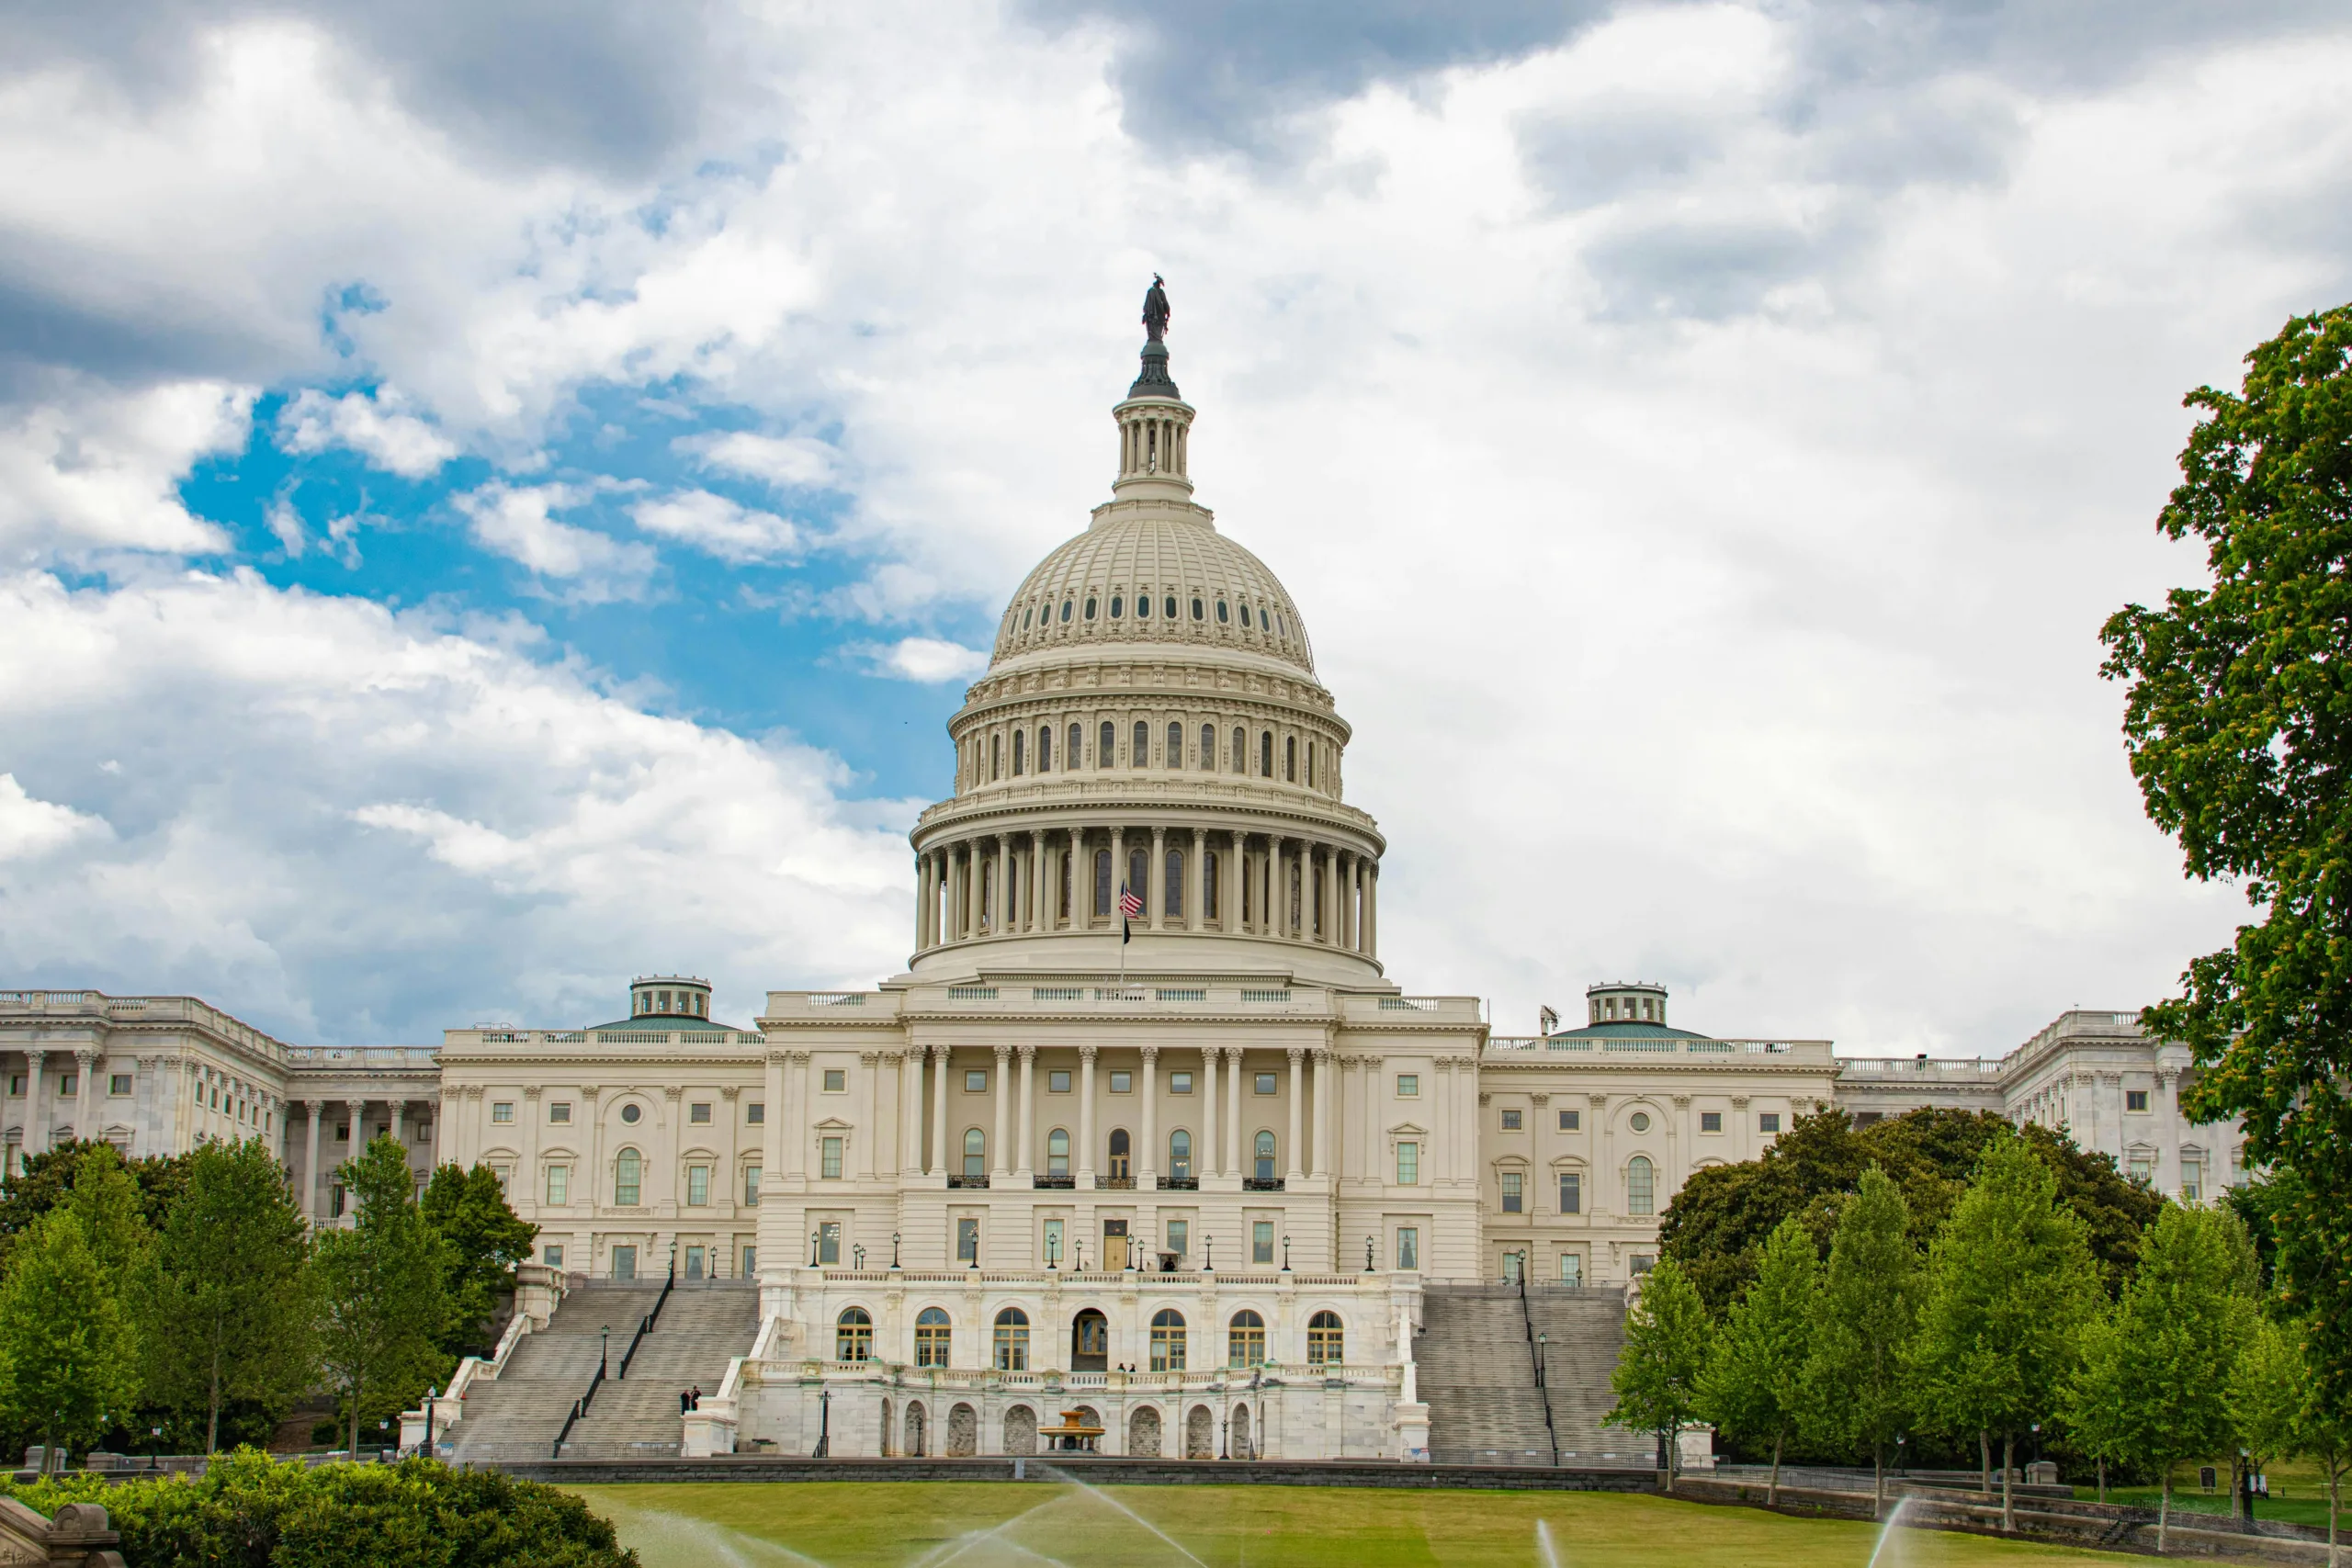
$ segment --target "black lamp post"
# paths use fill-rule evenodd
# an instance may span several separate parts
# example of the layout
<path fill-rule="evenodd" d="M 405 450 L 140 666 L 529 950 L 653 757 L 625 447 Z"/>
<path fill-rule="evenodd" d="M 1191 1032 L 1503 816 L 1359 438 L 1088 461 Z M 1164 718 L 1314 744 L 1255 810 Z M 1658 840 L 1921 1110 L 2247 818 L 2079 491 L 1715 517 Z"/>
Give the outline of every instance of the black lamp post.
<path fill-rule="evenodd" d="M 901 1237 L 899 1232 L 894 1231 L 892 1235 L 893 1252 L 891 1269 L 895 1270 L 901 1268 L 899 1258 Z"/>
<path fill-rule="evenodd" d="M 820 1239 L 820 1232 L 812 1231 L 810 1238 L 810 1267 L 814 1268 L 819 1265 Z"/>
<path fill-rule="evenodd" d="M 1365 1239 L 1365 1260 L 1363 1271 L 1368 1273 L 1374 1271 L 1374 1238 L 1368 1234 Z"/>
<path fill-rule="evenodd" d="M 854 1244 L 853 1250 L 853 1262 L 854 1271 L 863 1272 L 865 1249 L 862 1244 Z"/>
<path fill-rule="evenodd" d="M 1204 1235 L 1204 1268 L 1206 1271 L 1214 1272 L 1214 1235 Z"/>
<path fill-rule="evenodd" d="M 1075 1245 L 1075 1271 L 1082 1274 L 1084 1270 L 1083 1249 L 1084 1246 L 1082 1236 Z"/>
<path fill-rule="evenodd" d="M 603 1325 L 600 1331 L 602 1336 L 600 1343 L 600 1375 L 608 1375 L 609 1368 L 608 1356 L 610 1329 L 609 1325 Z"/>
<path fill-rule="evenodd" d="M 1291 1270 L 1291 1267 L 1289 1255 L 1290 1251 L 1291 1239 L 1286 1234 L 1282 1237 L 1283 1250 L 1282 1270 L 1287 1272 Z"/>
<path fill-rule="evenodd" d="M 1539 1332 L 1537 1338 L 1537 1353 L 1536 1382 L 1539 1389 L 1545 1387 L 1548 1355 L 1548 1332 Z"/>
<path fill-rule="evenodd" d="M 436 1414 L 435 1401 L 437 1396 L 437 1386 L 429 1384 L 424 1404 L 424 1412 L 426 1417 L 426 1427 L 424 1439 L 420 1452 L 429 1456 L 434 1452 L 435 1422 Z"/>

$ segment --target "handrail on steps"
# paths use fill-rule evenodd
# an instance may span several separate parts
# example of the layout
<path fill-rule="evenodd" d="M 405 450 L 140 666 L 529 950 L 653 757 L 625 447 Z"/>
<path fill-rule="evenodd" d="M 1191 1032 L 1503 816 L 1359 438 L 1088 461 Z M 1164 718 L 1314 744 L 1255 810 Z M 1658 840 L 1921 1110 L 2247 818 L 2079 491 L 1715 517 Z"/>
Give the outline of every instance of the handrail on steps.
<path fill-rule="evenodd" d="M 605 1366 L 600 1358 L 600 1364 L 586 1391 L 582 1397 L 574 1401 L 552 1446 L 550 1459 L 560 1459 L 562 1448 L 575 1424 L 586 1416 L 597 1390 L 605 1378 Z"/>
<path fill-rule="evenodd" d="M 1539 1355 L 1527 1294 L 1524 1266 L 1522 1265 L 1517 1280 L 1519 1296 L 1535 1387 L 1541 1395 L 1554 1467 L 1560 1463 L 1557 1436 L 1548 1397 L 1546 1358 Z"/>
<path fill-rule="evenodd" d="M 643 1337 L 653 1330 L 661 1312 L 674 1287 L 676 1275 L 673 1258 L 664 1284 L 650 1312 L 643 1316 L 620 1362 L 616 1380 L 625 1380 L 630 1363 Z"/>

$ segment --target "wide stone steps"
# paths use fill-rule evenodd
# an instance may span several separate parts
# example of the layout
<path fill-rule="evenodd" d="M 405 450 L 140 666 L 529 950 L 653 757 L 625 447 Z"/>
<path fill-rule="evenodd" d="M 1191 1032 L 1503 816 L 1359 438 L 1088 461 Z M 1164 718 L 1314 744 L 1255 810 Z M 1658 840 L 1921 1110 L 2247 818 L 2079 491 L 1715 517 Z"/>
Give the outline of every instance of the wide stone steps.
<path fill-rule="evenodd" d="M 1601 1425 L 1603 1417 L 1615 1402 L 1610 1382 L 1623 1348 L 1625 1306 L 1623 1290 L 1596 1288 L 1576 1290 L 1530 1289 L 1528 1310 L 1537 1332 L 1545 1335 L 1546 1396 L 1563 1463 L 1595 1460 L 1646 1462 L 1654 1460 L 1655 1440 L 1642 1433 Z"/>
<path fill-rule="evenodd" d="M 606 1339 L 602 1329 L 611 1327 L 610 1365 L 615 1368 L 637 1325 L 659 1296 L 660 1285 L 614 1285 L 599 1282 L 574 1289 L 559 1305 L 547 1328 L 524 1337 L 496 1381 L 476 1382 L 467 1392 L 462 1416 L 448 1437 L 458 1461 L 547 1459 L 570 1409 L 593 1381 Z"/>
<path fill-rule="evenodd" d="M 1490 1285 L 1429 1287 L 1425 1293 L 1423 1328 L 1415 1348 L 1419 1393 L 1430 1407 L 1431 1453 L 1439 1462 L 1548 1465 L 1553 1461 L 1555 1430 L 1561 1463 L 1630 1462 L 1646 1460 L 1650 1448 L 1644 1437 L 1600 1425 L 1613 1401 L 1609 1383 L 1622 1348 L 1624 1305 L 1623 1291 L 1530 1289 L 1524 1307 L 1515 1287 Z M 1543 1336 L 1546 1387 L 1537 1386 L 1529 1335 L 1530 1323 Z"/>
<path fill-rule="evenodd" d="M 662 1309 L 654 1331 L 642 1340 L 624 1379 L 608 1381 L 599 1392 L 586 1418 L 575 1425 L 563 1450 L 566 1458 L 664 1457 L 679 1454 L 683 1429 L 679 1395 L 697 1386 L 706 1397 L 717 1394 L 731 1359 L 750 1353 L 758 1332 L 758 1290 L 750 1281 L 715 1280 L 678 1285 Z"/>

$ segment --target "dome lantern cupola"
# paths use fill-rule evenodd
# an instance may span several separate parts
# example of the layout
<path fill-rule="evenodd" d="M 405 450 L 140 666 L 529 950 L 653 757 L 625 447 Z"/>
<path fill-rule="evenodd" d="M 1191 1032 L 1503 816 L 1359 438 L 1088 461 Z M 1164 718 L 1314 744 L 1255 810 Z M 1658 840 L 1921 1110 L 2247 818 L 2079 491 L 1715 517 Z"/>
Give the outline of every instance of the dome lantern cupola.
<path fill-rule="evenodd" d="M 633 1019 L 708 1018 L 711 986 L 706 979 L 670 976 L 653 976 L 633 979 L 631 986 L 631 1015 Z"/>
<path fill-rule="evenodd" d="M 1125 499 L 1189 499 L 1193 488 L 1188 475 L 1189 431 L 1195 411 L 1184 402 L 1168 370 L 1169 352 L 1163 336 L 1170 313 L 1161 278 L 1157 274 L 1147 296 L 1143 319 L 1148 337 L 1141 351 L 1141 371 L 1124 400 L 1113 410 L 1120 433 L 1120 464 L 1113 492 Z"/>

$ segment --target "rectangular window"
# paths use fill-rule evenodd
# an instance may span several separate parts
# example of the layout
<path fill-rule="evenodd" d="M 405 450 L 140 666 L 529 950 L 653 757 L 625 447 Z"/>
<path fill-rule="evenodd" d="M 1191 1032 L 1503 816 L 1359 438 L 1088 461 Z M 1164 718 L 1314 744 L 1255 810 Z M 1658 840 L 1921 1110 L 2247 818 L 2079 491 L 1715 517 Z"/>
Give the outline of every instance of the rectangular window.
<path fill-rule="evenodd" d="M 826 1221 L 820 1224 L 818 1258 L 820 1265 L 839 1265 L 841 1258 L 842 1224 L 837 1221 Z"/>
<path fill-rule="evenodd" d="M 109 1095 L 116 1097 L 129 1097 L 132 1094 L 133 1077 L 129 1074 L 114 1074 L 109 1077 Z"/>
<path fill-rule="evenodd" d="M 1406 1186 L 1418 1185 L 1419 1145 L 1417 1142 L 1406 1141 L 1397 1144 L 1396 1149 L 1396 1184 Z"/>
<path fill-rule="evenodd" d="M 743 1166 L 743 1186 L 742 1201 L 745 1206 L 757 1207 L 760 1201 L 760 1189 L 763 1173 L 763 1168 L 758 1164 Z"/>
<path fill-rule="evenodd" d="M 1564 1132 L 1576 1132 L 1580 1130 L 1580 1111 L 1576 1110 L 1562 1110 L 1557 1112 L 1557 1130 Z"/>
<path fill-rule="evenodd" d="M 1515 1171 L 1507 1171 L 1500 1174 L 1502 1209 L 1505 1213 L 1519 1213 L 1523 1212 L 1522 1173 Z"/>
<path fill-rule="evenodd" d="M 689 1280 L 700 1280 L 705 1277 L 706 1271 L 707 1248 L 699 1245 L 689 1245 L 685 1249 L 685 1279 Z"/>
<path fill-rule="evenodd" d="M 986 1069 L 967 1069 L 965 1074 L 965 1089 L 967 1093 L 983 1093 L 987 1092 L 989 1073 Z"/>
<path fill-rule="evenodd" d="M 1630 1264 L 1632 1273 L 1635 1276 L 1644 1276 L 1653 1271 L 1656 1265 L 1656 1255 L 1642 1253 L 1635 1253 L 1631 1256 Z"/>
<path fill-rule="evenodd" d="M 545 1176 L 546 1202 L 550 1205 L 563 1205 L 569 1203 L 569 1167 L 561 1164 L 553 1164 L 547 1167 Z"/>
<path fill-rule="evenodd" d="M 563 1266 L 564 1253 L 564 1246 L 558 1244 L 549 1244 L 543 1248 L 543 1262 L 548 1268 L 560 1269 Z"/>
<path fill-rule="evenodd" d="M 1047 1089 L 1049 1093 L 1062 1094 L 1071 1092 L 1071 1072 L 1068 1069 L 1050 1069 L 1047 1075 Z"/>
<path fill-rule="evenodd" d="M 1559 1212 L 1566 1216 L 1581 1213 L 1581 1173 L 1562 1171 L 1558 1176 Z"/>
<path fill-rule="evenodd" d="M 747 1279 L 756 1278 L 756 1265 L 757 1253 L 755 1246 L 746 1245 L 741 1248 L 741 1277 Z"/>
<path fill-rule="evenodd" d="M 1125 1070 L 1114 1070 L 1109 1073 L 1110 1093 L 1123 1095 L 1132 1092 L 1132 1074 Z"/>
<path fill-rule="evenodd" d="M 59 1094 L 62 1099 L 71 1099 L 78 1096 L 78 1074 L 66 1073 L 62 1075 L 59 1080 Z M 214 1096 L 214 1108 L 219 1109 L 220 1098 L 217 1090 Z"/>
<path fill-rule="evenodd" d="M 1563 1253 L 1559 1259 L 1559 1280 L 1563 1285 L 1574 1287 L 1582 1285 L 1582 1256 L 1576 1253 Z"/>
<path fill-rule="evenodd" d="M 1419 1076 L 1414 1074 L 1397 1075 L 1396 1082 L 1396 1092 L 1398 1098 L 1419 1098 Z"/>
<path fill-rule="evenodd" d="M 1186 1219 L 1169 1219 L 1166 1224 L 1166 1249 L 1181 1258 L 1188 1253 L 1189 1224 Z"/>
<path fill-rule="evenodd" d="M 1723 1129 L 1723 1122 L 1722 1113 L 1718 1111 L 1702 1111 L 1700 1117 L 1700 1131 L 1703 1134 L 1720 1134 Z"/>
<path fill-rule="evenodd" d="M 820 1144 L 820 1177 L 824 1179 L 842 1179 L 842 1138 L 837 1134 L 823 1137 Z"/>
<path fill-rule="evenodd" d="M 764 1122 L 764 1102 L 746 1102 L 744 1110 L 744 1120 L 747 1124 L 759 1125 Z"/>
<path fill-rule="evenodd" d="M 1522 1112 L 1519 1110 L 1503 1110 L 1501 1113 L 1501 1130 L 1506 1131 L 1520 1131 L 1522 1126 Z"/>
<path fill-rule="evenodd" d="M 341 1183 L 335 1183 L 331 1190 L 330 1216 L 335 1218 L 341 1218 L 345 1212 L 345 1189 Z"/>
<path fill-rule="evenodd" d="M 637 1249 L 633 1245 L 616 1245 L 612 1251 L 612 1277 L 616 1280 L 635 1280 Z"/>
<path fill-rule="evenodd" d="M 2134 1112 L 2146 1112 L 2149 1108 L 2149 1091 L 2143 1089 L 2131 1089 L 2125 1091 L 2125 1111 Z"/>
<path fill-rule="evenodd" d="M 1048 1218 L 1043 1224 L 1043 1237 L 1045 1255 L 1048 1267 L 1058 1268 L 1062 1258 L 1066 1222 L 1059 1218 Z"/>
<path fill-rule="evenodd" d="M 822 1091 L 829 1093 L 839 1093 L 846 1091 L 846 1070 L 838 1068 L 824 1069 L 822 1079 Z"/>
<path fill-rule="evenodd" d="M 2129 1156 L 2126 1166 L 2126 1174 L 2129 1179 L 2144 1186 L 2153 1184 L 2153 1160 L 2151 1156 L 2143 1152 L 2134 1152 Z"/>
<path fill-rule="evenodd" d="M 956 1220 L 956 1258 L 959 1262 L 977 1263 L 979 1242 L 979 1220 L 975 1217 L 963 1217 Z"/>
<path fill-rule="evenodd" d="M 1758 1131 L 1763 1134 L 1777 1134 L 1781 1130 L 1781 1115 L 1776 1112 L 1759 1112 L 1758 1117 Z"/>
<path fill-rule="evenodd" d="M 8 1077 L 8 1095 L 13 1098 L 20 1098 L 25 1095 L 27 1076 L 23 1074 L 11 1074 Z"/>
<path fill-rule="evenodd" d="M 492 1103 L 492 1121 L 495 1123 L 512 1123 L 514 1119 L 514 1103 L 503 1101 Z"/>
<path fill-rule="evenodd" d="M 689 1124 L 707 1125 L 711 1122 L 712 1106 L 708 1103 L 690 1103 L 689 1108 Z"/>
<path fill-rule="evenodd" d="M 1252 1221 L 1252 1264 L 1270 1265 L 1275 1261 L 1275 1229 L 1273 1222 L 1267 1220 Z"/>
<path fill-rule="evenodd" d="M 548 1120 L 551 1124 L 566 1124 L 571 1122 L 571 1104 L 567 1101 L 552 1101 L 548 1107 Z"/>
<path fill-rule="evenodd" d="M 704 1165 L 693 1165 L 687 1168 L 687 1203 L 691 1206 L 707 1206 L 709 1201 L 709 1186 L 710 1168 Z"/>
<path fill-rule="evenodd" d="M 1277 1074 L 1271 1072 L 1259 1072 L 1254 1074 L 1254 1093 L 1261 1096 L 1272 1096 L 1277 1094 Z"/>
<path fill-rule="evenodd" d="M 1407 1226 L 1398 1228 L 1396 1246 L 1396 1268 L 1405 1270 L 1419 1270 L 1419 1227 Z"/>
<path fill-rule="evenodd" d="M 1190 1095 L 1193 1091 L 1193 1074 L 1188 1071 L 1172 1071 L 1169 1077 L 1169 1087 L 1170 1094 L 1181 1095 Z"/>

